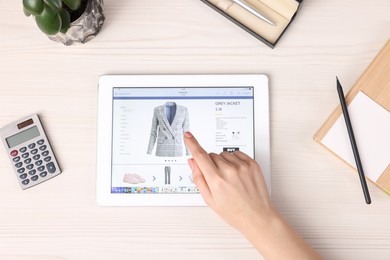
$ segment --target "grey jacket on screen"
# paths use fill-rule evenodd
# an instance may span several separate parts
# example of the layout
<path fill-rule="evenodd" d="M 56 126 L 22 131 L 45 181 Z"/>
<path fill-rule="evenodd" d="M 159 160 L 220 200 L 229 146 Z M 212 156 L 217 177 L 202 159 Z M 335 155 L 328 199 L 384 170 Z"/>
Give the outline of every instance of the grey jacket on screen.
<path fill-rule="evenodd" d="M 183 106 L 177 105 L 173 102 L 168 102 L 163 105 L 156 107 L 154 111 L 151 130 L 147 152 L 147 154 L 151 154 L 153 150 L 155 143 L 157 143 L 156 152 L 155 156 L 166 157 L 178 157 L 183 156 L 183 151 L 185 147 L 186 155 L 189 155 L 189 152 L 183 141 L 183 134 L 187 131 L 189 131 L 189 120 L 188 109 Z M 175 106 L 176 110 L 174 114 L 173 119 L 170 124 L 165 108 L 169 106 Z"/>

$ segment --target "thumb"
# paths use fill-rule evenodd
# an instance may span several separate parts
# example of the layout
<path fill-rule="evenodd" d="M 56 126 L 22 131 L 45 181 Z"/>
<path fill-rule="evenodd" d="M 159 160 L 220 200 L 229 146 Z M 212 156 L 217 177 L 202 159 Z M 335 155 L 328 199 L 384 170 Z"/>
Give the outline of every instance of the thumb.
<path fill-rule="evenodd" d="M 188 163 L 192 171 L 193 181 L 200 192 L 203 198 L 207 205 L 211 206 L 212 208 L 213 204 L 212 194 L 202 172 L 193 158 L 189 158 L 191 159 L 188 159 Z"/>

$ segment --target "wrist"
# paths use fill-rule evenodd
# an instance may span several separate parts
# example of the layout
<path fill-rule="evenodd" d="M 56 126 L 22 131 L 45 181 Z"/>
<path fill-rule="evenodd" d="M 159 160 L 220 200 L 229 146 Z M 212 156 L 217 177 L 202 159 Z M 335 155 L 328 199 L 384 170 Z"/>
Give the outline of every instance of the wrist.
<path fill-rule="evenodd" d="M 300 259 L 298 260 L 307 259 L 321 259 L 321 257 L 308 245 L 305 242 L 292 228 L 280 214 L 273 209 L 267 213 L 267 215 L 262 217 L 262 219 L 258 218 L 254 221 L 244 230 L 242 232 L 246 237 L 262 255 L 266 259 Z"/>
<path fill-rule="evenodd" d="M 241 231 L 246 238 L 261 252 L 263 248 L 267 248 L 270 241 L 275 239 L 275 236 L 285 233 L 286 226 L 282 216 L 272 207 L 270 207 L 269 210 L 263 211 L 250 219 Z"/>
<path fill-rule="evenodd" d="M 242 226 L 238 228 L 251 242 L 255 238 L 260 236 L 267 235 L 267 233 L 272 232 L 273 229 L 281 226 L 283 222 L 281 217 L 274 208 L 270 206 L 268 209 L 252 214 L 252 216 L 248 218 L 246 222 L 242 224 Z"/>

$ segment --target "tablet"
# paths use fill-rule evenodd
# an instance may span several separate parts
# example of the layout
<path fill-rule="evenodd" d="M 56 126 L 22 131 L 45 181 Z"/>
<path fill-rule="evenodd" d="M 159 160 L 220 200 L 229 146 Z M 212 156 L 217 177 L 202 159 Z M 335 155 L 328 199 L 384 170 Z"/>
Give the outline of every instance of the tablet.
<path fill-rule="evenodd" d="M 256 159 L 261 166 L 269 190 L 270 192 L 270 155 L 268 78 L 264 75 L 105 75 L 100 77 L 98 91 L 97 177 L 97 203 L 103 206 L 201 206 L 206 205 L 193 181 L 191 171 L 186 160 L 192 156 L 183 142 L 183 135 L 187 130 L 192 133 L 207 152 L 220 153 L 224 151 L 232 152 L 239 150 Z"/>

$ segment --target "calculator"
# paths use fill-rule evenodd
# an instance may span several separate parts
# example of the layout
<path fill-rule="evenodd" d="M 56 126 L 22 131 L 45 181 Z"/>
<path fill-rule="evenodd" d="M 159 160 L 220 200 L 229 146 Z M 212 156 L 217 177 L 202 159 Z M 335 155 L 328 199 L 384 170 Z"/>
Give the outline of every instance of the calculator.
<path fill-rule="evenodd" d="M 0 129 L 0 138 L 1 138 L 16 174 L 19 184 L 22 189 L 26 189 L 41 183 L 56 176 L 61 173 L 61 171 L 56 159 L 53 151 L 38 115 L 36 114 L 23 118 Z"/>

